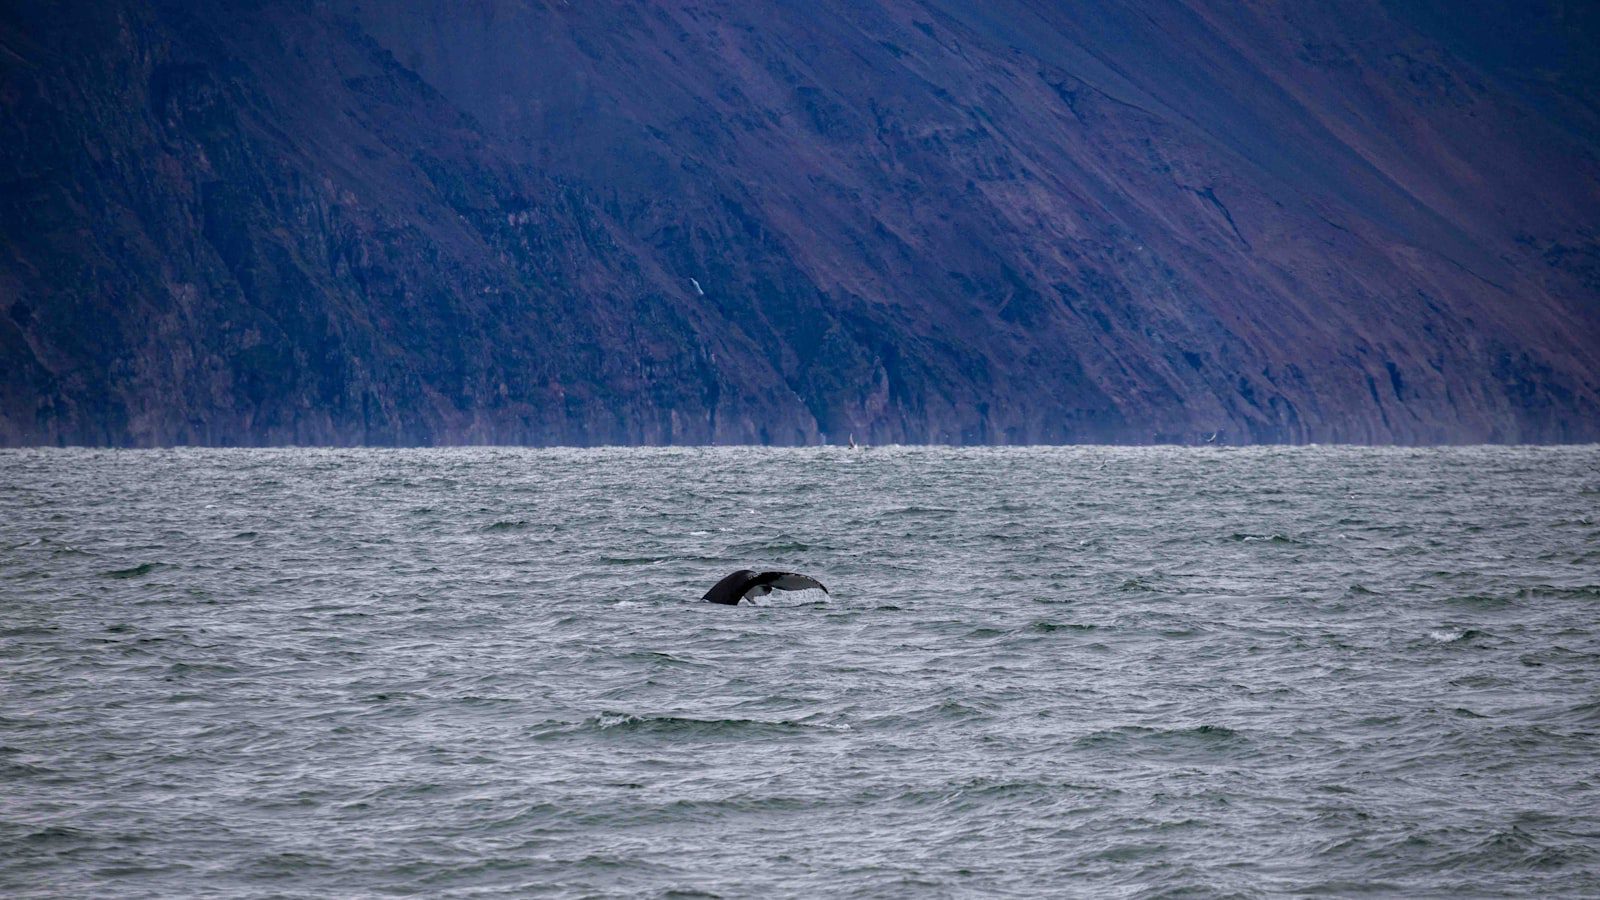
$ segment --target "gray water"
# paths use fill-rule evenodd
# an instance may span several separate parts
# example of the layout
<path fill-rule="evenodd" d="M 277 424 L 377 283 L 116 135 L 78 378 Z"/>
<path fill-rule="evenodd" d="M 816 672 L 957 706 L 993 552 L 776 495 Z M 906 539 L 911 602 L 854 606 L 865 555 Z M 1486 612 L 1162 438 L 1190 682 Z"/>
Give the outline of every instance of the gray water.
<path fill-rule="evenodd" d="M 869 449 L 0 452 L 0 894 L 11 896 L 914 896 L 1600 893 L 1600 447 L 1540 449 Z M 694 602 L 721 575 L 747 565 L 809 572 L 833 591 L 777 593 L 748 608 Z"/>

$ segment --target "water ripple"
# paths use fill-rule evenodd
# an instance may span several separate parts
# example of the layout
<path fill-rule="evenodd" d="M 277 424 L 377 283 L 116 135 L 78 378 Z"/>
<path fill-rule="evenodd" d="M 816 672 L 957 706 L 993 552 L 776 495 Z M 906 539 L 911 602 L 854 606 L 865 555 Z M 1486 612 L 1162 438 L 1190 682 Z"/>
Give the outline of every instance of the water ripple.
<path fill-rule="evenodd" d="M 526 896 L 909 896 L 1600 893 L 1599 708 L 1597 448 L 1007 449 L 882 447 L 854 454 L 839 449 L 28 451 L 0 452 L 0 892 L 10 896 Z M 755 607 L 713 607 L 696 599 L 727 571 L 750 565 L 815 573 L 834 593 L 774 594 Z"/>

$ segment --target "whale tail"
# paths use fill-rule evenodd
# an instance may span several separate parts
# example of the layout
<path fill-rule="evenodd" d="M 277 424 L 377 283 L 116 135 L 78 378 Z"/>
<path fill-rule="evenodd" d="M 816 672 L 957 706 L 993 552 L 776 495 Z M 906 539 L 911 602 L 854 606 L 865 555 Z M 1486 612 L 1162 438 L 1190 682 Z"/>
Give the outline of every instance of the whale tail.
<path fill-rule="evenodd" d="M 757 572 L 745 569 L 736 571 L 725 577 L 710 589 L 701 599 L 707 602 L 725 605 L 736 605 L 743 600 L 764 596 L 775 590 L 790 591 L 816 589 L 829 593 L 827 588 L 818 580 L 804 574 L 776 571 Z"/>

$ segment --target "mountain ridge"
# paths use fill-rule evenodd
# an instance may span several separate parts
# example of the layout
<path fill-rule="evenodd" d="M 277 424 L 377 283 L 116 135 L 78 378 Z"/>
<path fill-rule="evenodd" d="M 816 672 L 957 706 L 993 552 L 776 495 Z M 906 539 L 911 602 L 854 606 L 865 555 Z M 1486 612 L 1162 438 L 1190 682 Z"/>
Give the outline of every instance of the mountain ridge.
<path fill-rule="evenodd" d="M 0 12 L 0 103 L 5 111 L 0 279 L 0 442 L 105 444 L 814 443 L 856 437 L 876 443 L 1231 442 L 1547 442 L 1600 440 L 1600 173 L 1592 70 L 1548 48 L 1600 33 L 1589 20 L 1471 8 L 1451 30 L 1438 26 L 1439 4 L 1376 2 L 1279 10 L 1209 2 L 1053 4 L 1015 0 L 978 7 L 940 0 L 791 5 L 343 2 L 186 4 L 106 1 Z M 1542 64 L 1481 56 L 1481 31 L 1515 20 Z"/>

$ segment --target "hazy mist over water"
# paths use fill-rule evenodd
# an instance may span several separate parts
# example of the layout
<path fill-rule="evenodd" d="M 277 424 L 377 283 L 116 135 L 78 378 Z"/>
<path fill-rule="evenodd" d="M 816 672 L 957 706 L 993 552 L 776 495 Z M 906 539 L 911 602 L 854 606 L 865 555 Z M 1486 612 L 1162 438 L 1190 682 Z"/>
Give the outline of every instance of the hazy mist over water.
<path fill-rule="evenodd" d="M 936 896 L 1340 893 L 1593 895 L 1600 892 L 1600 447 L 1403 450 L 1343 448 L 762 449 L 0 451 L 0 893 L 9 896 L 346 896 L 353 895 Z M 695 602 L 716 579 L 739 567 L 792 569 L 819 577 L 833 591 L 775 594 L 753 609 Z"/>

